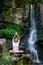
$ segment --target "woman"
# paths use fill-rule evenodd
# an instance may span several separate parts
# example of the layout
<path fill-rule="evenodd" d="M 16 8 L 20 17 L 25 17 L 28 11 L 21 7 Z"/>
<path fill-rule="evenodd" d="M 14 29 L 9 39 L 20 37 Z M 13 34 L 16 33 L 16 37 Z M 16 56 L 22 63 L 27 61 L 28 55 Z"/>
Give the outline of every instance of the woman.
<path fill-rule="evenodd" d="M 17 34 L 13 37 L 12 42 L 13 50 L 8 51 L 16 56 L 18 54 L 22 54 L 23 52 L 23 50 L 19 50 L 19 48 L 20 38 Z"/>

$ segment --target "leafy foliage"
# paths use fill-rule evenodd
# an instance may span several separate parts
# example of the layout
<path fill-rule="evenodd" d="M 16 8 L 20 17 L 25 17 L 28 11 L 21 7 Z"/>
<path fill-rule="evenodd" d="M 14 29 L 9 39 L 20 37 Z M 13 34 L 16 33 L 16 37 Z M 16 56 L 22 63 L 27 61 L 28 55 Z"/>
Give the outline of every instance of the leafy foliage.
<path fill-rule="evenodd" d="M 16 24 L 7 24 L 6 27 L 6 29 L 4 29 L 0 30 L 0 34 L 4 34 L 4 36 L 8 39 L 13 39 L 11 38 L 15 35 L 16 31 L 20 36 L 21 37 L 23 33 L 23 31 L 22 27 Z"/>
<path fill-rule="evenodd" d="M 43 2 L 43 0 L 16 0 L 15 2 L 17 7 L 21 7 L 25 5 L 25 6 L 30 3 L 31 5 L 31 3 L 35 3 L 36 1 L 36 3 L 41 2 Z"/>
<path fill-rule="evenodd" d="M 4 56 L 0 59 L 0 65 L 13 65 L 15 61 L 13 60 L 13 56 L 11 56 L 8 52 L 4 52 L 2 55 Z"/>
<path fill-rule="evenodd" d="M 27 1 L 25 0 L 18 0 L 20 1 L 16 0 L 15 3 L 17 7 L 22 7 L 28 3 L 28 0 Z"/>
<path fill-rule="evenodd" d="M 9 9 L 12 5 L 13 4 L 9 1 L 5 3 L 4 2 L 3 10 L 8 11 Z"/>
<path fill-rule="evenodd" d="M 4 3 L 2 10 L 3 10 L 2 15 L 6 18 L 4 19 L 10 22 L 13 22 L 15 19 L 14 14 L 15 8 L 14 10 L 15 6 L 15 3 L 12 1 L 8 1 L 6 0 Z"/>

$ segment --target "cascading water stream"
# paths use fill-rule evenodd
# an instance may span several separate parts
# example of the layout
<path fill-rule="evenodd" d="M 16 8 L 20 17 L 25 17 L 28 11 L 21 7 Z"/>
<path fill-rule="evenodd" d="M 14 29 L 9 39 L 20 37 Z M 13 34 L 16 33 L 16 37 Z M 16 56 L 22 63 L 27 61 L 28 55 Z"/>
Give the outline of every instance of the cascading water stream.
<path fill-rule="evenodd" d="M 30 28 L 30 38 L 29 36 L 27 43 L 28 41 L 30 53 L 32 54 L 33 58 L 33 62 L 35 62 L 39 63 L 39 60 L 37 50 L 35 48 L 35 44 L 37 40 L 37 33 L 36 24 L 35 15 L 34 6 L 36 5 L 32 4 L 31 3 L 30 12 L 30 22 L 31 20 Z"/>

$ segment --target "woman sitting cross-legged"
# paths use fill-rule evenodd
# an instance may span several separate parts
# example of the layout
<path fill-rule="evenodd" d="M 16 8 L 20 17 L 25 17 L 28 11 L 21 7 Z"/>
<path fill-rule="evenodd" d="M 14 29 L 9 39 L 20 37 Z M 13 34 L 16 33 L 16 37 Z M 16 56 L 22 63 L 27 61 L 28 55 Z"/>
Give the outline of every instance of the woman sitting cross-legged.
<path fill-rule="evenodd" d="M 15 59 L 14 57 L 14 60 L 18 60 L 20 55 L 24 53 L 24 51 L 23 50 L 19 50 L 19 48 L 20 38 L 17 34 L 13 37 L 12 42 L 13 49 L 9 51 L 10 53 L 14 55 Z"/>

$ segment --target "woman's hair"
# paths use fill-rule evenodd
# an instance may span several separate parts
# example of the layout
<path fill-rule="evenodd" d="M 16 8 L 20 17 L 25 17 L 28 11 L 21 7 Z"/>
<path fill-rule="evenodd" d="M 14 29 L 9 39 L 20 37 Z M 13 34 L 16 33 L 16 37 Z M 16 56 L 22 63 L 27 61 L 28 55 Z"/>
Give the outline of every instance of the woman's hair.
<path fill-rule="evenodd" d="M 17 35 L 14 37 L 14 39 L 17 38 L 19 39 Z"/>
<path fill-rule="evenodd" d="M 19 39 L 17 35 L 14 37 L 14 42 L 16 37 L 17 38 L 17 42 L 18 42 L 18 38 Z"/>
<path fill-rule="evenodd" d="M 18 34 L 17 34 L 13 36 L 12 42 L 16 42 L 15 39 L 16 38 L 17 38 L 17 42 L 20 41 L 20 38 Z"/>

